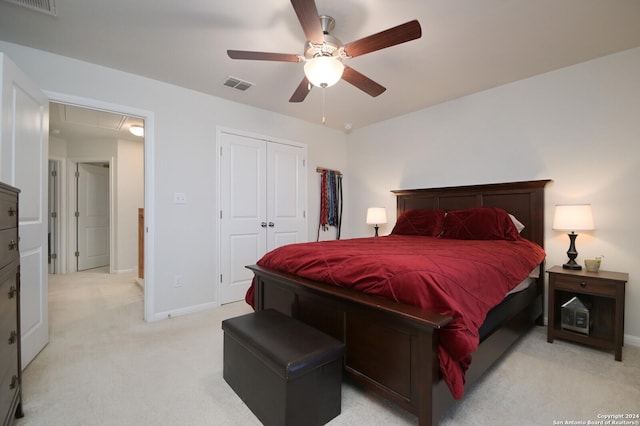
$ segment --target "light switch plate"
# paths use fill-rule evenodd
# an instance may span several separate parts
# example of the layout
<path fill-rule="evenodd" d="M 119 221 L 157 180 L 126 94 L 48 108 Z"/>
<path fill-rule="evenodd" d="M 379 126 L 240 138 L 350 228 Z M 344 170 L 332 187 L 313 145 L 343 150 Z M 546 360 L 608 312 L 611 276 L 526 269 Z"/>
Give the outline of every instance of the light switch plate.
<path fill-rule="evenodd" d="M 175 193 L 174 194 L 174 203 L 177 204 L 186 204 L 186 194 L 181 192 L 177 192 Z"/>

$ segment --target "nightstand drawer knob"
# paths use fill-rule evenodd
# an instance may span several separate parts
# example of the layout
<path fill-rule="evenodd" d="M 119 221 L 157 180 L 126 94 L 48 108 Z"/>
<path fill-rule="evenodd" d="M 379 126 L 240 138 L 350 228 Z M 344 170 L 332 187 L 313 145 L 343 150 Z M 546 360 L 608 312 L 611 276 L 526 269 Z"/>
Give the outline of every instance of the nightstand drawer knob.
<path fill-rule="evenodd" d="M 587 286 L 587 283 L 583 281 L 579 283 L 579 285 L 584 288 L 585 287 Z"/>

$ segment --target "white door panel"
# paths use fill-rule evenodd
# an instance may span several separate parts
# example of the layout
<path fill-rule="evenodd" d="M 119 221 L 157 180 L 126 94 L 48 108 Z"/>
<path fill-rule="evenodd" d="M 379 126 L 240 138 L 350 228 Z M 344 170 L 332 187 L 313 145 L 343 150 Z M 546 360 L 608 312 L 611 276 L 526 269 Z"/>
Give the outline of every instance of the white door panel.
<path fill-rule="evenodd" d="M 288 145 L 223 131 L 219 133 L 220 209 L 219 227 L 220 231 L 220 303 L 226 303 L 243 299 L 254 275 L 245 266 L 256 263 L 267 251 L 279 246 L 307 240 L 305 212 L 306 200 L 304 192 L 306 179 L 304 168 L 305 149 L 300 146 Z"/>
<path fill-rule="evenodd" d="M 274 143 L 269 143 L 267 153 L 267 183 L 268 187 L 267 208 L 268 225 L 267 244 L 268 250 L 287 244 L 306 241 L 306 230 L 304 189 L 301 185 L 304 181 L 304 149 L 296 146 Z"/>
<path fill-rule="evenodd" d="M 251 280 L 251 275 L 244 265 L 255 263 L 255 260 L 263 255 L 266 249 L 266 235 L 262 226 L 266 215 L 266 189 L 263 177 L 265 173 L 266 143 L 260 140 L 222 132 L 220 140 L 220 146 L 223 153 L 220 157 L 220 176 L 221 196 L 220 203 L 221 215 L 219 219 L 221 239 L 220 248 L 221 281 L 220 292 L 220 303 L 227 303 L 243 299 Z"/>
<path fill-rule="evenodd" d="M 48 342 L 48 293 L 47 252 L 48 122 L 48 98 L 4 54 L 0 53 L 0 65 L 2 78 L 1 95 L 3 111 L 0 124 L 0 179 L 4 182 L 20 189 L 19 202 L 19 223 L 21 274 L 21 322 L 22 344 L 22 368 L 26 367 Z"/>
<path fill-rule="evenodd" d="M 109 265 L 109 168 L 88 164 L 79 163 L 78 168 L 77 193 L 78 231 L 77 240 L 78 261 L 76 270 L 80 271 Z"/>

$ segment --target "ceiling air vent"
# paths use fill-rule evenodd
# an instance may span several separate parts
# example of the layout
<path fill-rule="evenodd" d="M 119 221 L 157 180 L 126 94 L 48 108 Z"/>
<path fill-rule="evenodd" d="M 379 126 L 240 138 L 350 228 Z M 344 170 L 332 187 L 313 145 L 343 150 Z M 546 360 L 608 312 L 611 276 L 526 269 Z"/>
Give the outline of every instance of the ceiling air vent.
<path fill-rule="evenodd" d="M 234 77 L 227 77 L 227 78 L 222 84 L 229 87 L 234 88 L 238 90 L 245 91 L 249 88 L 253 86 L 253 83 L 248 82 Z"/>
<path fill-rule="evenodd" d="M 6 2 L 18 5 L 47 14 L 54 16 L 56 15 L 55 10 L 55 0 L 3 0 Z"/>

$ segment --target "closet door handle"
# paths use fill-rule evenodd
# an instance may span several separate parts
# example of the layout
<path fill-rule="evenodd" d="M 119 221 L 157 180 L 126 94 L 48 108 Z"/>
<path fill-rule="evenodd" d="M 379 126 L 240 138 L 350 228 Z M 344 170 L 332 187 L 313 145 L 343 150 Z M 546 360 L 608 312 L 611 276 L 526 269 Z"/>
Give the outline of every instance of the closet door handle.
<path fill-rule="evenodd" d="M 268 225 L 270 227 L 274 227 L 275 225 L 275 223 L 273 222 L 269 222 Z"/>
<path fill-rule="evenodd" d="M 267 223 L 265 222 L 261 222 L 261 225 L 259 225 L 263 228 L 266 228 L 267 227 Z"/>

